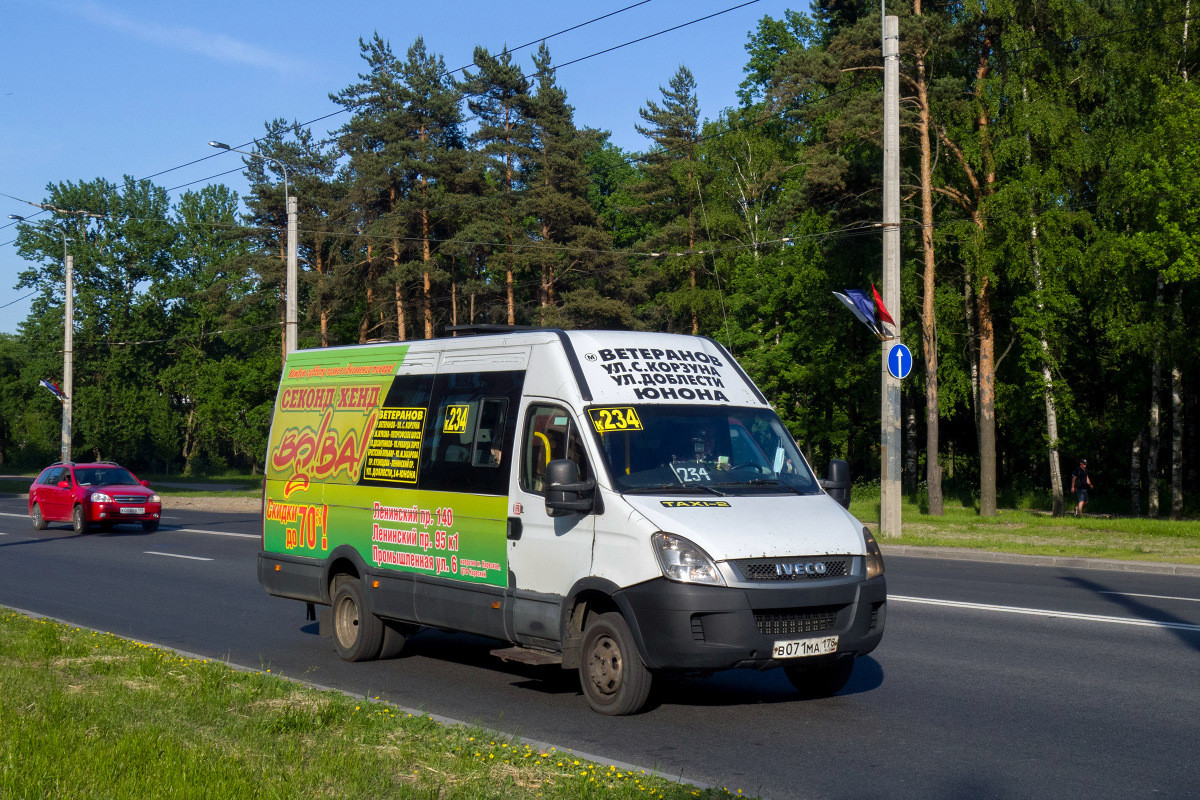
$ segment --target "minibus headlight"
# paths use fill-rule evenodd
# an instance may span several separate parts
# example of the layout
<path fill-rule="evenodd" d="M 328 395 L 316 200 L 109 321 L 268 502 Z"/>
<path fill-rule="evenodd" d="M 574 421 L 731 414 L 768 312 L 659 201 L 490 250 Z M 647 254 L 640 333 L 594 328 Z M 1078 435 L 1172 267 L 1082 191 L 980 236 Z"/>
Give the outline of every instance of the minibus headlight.
<path fill-rule="evenodd" d="M 884 573 L 884 564 L 881 551 L 876 541 L 868 529 L 864 527 L 862 532 L 865 540 L 866 549 L 867 553 L 866 558 L 866 578 L 868 579 L 876 577 Z"/>
<path fill-rule="evenodd" d="M 652 535 L 652 543 L 664 575 L 667 579 L 682 582 L 725 586 L 725 582 L 718 571 L 714 562 L 699 546 L 680 536 L 660 532 Z"/>

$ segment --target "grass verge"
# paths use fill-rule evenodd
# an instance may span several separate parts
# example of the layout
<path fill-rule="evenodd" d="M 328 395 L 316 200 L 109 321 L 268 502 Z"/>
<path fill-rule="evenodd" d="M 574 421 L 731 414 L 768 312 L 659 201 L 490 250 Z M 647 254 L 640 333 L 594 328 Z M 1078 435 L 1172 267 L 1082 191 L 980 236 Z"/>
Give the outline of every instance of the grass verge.
<path fill-rule="evenodd" d="M 975 509 L 947 504 L 941 517 L 923 514 L 915 503 L 905 501 L 902 505 L 902 536 L 880 539 L 881 544 L 938 547 L 958 547 L 1017 554 L 1130 560 L 1188 564 L 1200 564 L 1200 522 L 1095 516 L 1055 518 L 1041 511 L 1003 509 L 994 517 L 980 517 Z M 850 511 L 877 533 L 880 510 L 878 497 L 855 497 Z"/>
<path fill-rule="evenodd" d="M 165 650 L 0 609 L 0 780 L 0 798 L 200 798 L 223 797 L 290 798 L 579 798 L 587 800 L 725 798 L 741 796 L 721 789 L 704 790 L 641 773 L 626 772 L 588 762 L 553 748 L 541 750 L 476 729 L 442 724 L 398 711 L 389 705 L 307 688 L 262 672 L 239 672 L 219 663 L 184 658 Z"/>

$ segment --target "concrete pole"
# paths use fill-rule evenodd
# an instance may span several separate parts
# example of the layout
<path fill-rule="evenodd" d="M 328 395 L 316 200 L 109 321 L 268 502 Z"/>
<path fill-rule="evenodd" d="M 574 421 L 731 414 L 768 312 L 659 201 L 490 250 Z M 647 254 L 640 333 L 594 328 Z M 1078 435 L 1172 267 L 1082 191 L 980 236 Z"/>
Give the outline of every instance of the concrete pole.
<path fill-rule="evenodd" d="M 63 384 L 62 388 L 64 393 L 61 440 L 61 460 L 66 462 L 71 460 L 72 442 L 73 380 L 73 257 L 67 253 L 64 257 L 65 277 L 65 307 Z"/>
<path fill-rule="evenodd" d="M 883 300 L 895 322 L 894 335 L 898 337 L 900 329 L 900 228 L 899 119 L 899 51 L 898 16 L 886 16 L 884 23 L 883 55 L 884 59 L 884 99 Z M 888 352 L 898 339 L 882 342 L 881 355 L 882 381 L 881 404 L 881 532 L 884 537 L 898 537 L 901 533 L 901 426 L 900 381 L 889 373 L 887 361 Z"/>
<path fill-rule="evenodd" d="M 286 199 L 287 207 L 287 259 L 285 327 L 285 342 L 284 359 L 298 347 L 298 242 L 298 198 L 289 195 Z"/>

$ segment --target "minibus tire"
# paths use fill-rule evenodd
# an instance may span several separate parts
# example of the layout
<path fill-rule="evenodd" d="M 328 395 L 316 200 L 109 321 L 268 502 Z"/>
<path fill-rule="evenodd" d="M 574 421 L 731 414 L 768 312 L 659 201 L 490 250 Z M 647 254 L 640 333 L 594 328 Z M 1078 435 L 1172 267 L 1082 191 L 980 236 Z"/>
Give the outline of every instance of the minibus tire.
<path fill-rule="evenodd" d="M 798 665 L 785 665 L 783 669 L 788 679 L 803 699 L 814 699 L 833 696 L 845 686 L 853 671 L 854 659 L 850 657 L 842 657 L 830 665 L 817 668 L 805 668 Z"/>
<path fill-rule="evenodd" d="M 338 654 L 344 660 L 354 662 L 371 660 L 377 658 L 382 648 L 384 628 L 382 620 L 366 608 L 360 581 L 349 577 L 338 582 L 332 599 L 333 637 Z"/>
<path fill-rule="evenodd" d="M 652 675 L 642 661 L 627 623 L 619 613 L 612 612 L 591 616 L 584 631 L 579 672 L 583 692 L 592 710 L 605 715 L 620 716 L 636 713 L 644 706 L 651 689 Z"/>

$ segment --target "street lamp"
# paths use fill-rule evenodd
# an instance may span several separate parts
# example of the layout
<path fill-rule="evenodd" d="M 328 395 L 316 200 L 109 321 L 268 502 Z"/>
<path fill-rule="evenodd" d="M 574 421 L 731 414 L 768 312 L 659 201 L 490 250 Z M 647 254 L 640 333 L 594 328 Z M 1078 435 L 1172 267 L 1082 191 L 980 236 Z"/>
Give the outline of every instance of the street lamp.
<path fill-rule="evenodd" d="M 298 199 L 289 194 L 288 166 L 280 160 L 254 152 L 242 150 L 217 141 L 208 141 L 209 145 L 215 148 L 239 153 L 272 162 L 279 165 L 283 171 L 284 177 L 287 218 L 287 261 L 285 299 L 285 338 L 283 355 L 285 360 L 288 354 L 297 349 L 298 281 L 298 266 L 297 243 L 298 232 L 297 217 Z"/>
<path fill-rule="evenodd" d="M 65 281 L 64 357 L 63 376 L 63 407 L 61 437 L 61 461 L 66 462 L 71 461 L 72 439 L 73 388 L 73 258 L 67 251 L 67 236 L 64 230 L 60 232 L 63 238 Z M 10 214 L 9 218 L 22 222 L 29 223 L 23 216 Z"/>

